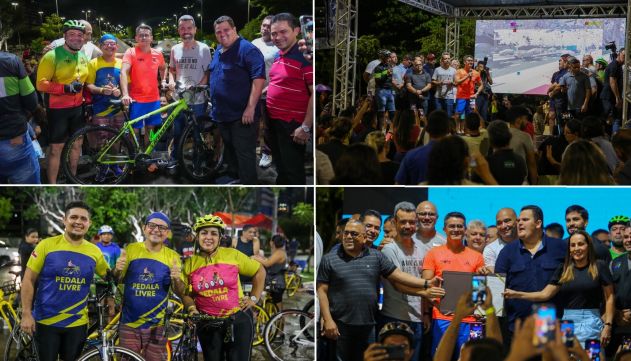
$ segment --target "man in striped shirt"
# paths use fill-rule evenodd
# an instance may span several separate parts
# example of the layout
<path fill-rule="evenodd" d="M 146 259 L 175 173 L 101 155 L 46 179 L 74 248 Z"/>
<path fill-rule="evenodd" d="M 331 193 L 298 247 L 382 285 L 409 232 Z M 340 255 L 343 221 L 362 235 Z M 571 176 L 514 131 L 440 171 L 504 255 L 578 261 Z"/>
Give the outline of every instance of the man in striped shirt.
<path fill-rule="evenodd" d="M 271 29 L 272 39 L 279 51 L 270 70 L 266 104 L 270 120 L 270 135 L 272 154 L 277 166 L 277 184 L 306 184 L 306 177 L 304 167 L 305 146 L 310 136 L 313 120 L 313 66 L 303 55 L 299 49 L 297 36 L 300 32 L 300 25 L 298 21 L 292 14 L 282 13 L 275 16 L 272 20 Z"/>

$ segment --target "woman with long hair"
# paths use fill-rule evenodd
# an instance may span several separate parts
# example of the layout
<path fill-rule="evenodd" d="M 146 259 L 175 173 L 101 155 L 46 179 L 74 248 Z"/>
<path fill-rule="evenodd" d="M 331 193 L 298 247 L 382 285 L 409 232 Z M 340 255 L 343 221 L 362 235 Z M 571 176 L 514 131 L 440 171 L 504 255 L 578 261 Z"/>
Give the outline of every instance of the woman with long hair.
<path fill-rule="evenodd" d="M 185 260 L 182 273 L 186 286 L 187 293 L 183 298 L 184 305 L 189 314 L 204 314 L 213 317 L 212 325 L 201 322 L 196 329 L 202 349 L 204 361 L 245 361 L 250 360 L 253 335 L 253 316 L 250 308 L 259 300 L 264 287 L 266 271 L 262 265 L 234 248 L 221 247 L 220 242 L 226 226 L 220 217 L 210 214 L 196 219 L 193 229 L 197 236 L 194 255 Z M 245 297 L 239 279 L 239 275 L 252 276 L 252 289 L 250 297 Z"/>
<path fill-rule="evenodd" d="M 559 185 L 611 185 L 615 184 L 604 154 L 600 148 L 594 143 L 588 140 L 580 139 L 575 141 L 568 146 L 563 154 L 560 168 Z"/>
<path fill-rule="evenodd" d="M 397 112 L 393 122 L 393 138 L 396 149 L 396 153 L 393 160 L 396 162 L 400 162 L 408 151 L 415 147 L 419 137 L 421 130 L 414 112 L 408 109 L 404 109 Z"/>
<path fill-rule="evenodd" d="M 564 264 L 558 268 L 549 283 L 543 290 L 535 292 L 523 292 L 506 289 L 504 295 L 506 299 L 521 299 L 533 302 L 545 302 L 556 296 L 556 303 L 563 315 L 563 320 L 570 320 L 574 322 L 575 328 L 575 336 L 582 344 L 589 339 L 600 339 L 604 348 L 610 340 L 612 331 L 612 322 L 614 315 L 614 300 L 612 275 L 608 267 L 603 261 L 597 260 L 592 239 L 588 233 L 582 230 L 577 230 L 570 236 Z M 601 318 L 600 310 L 604 308 L 604 313 Z"/>
<path fill-rule="evenodd" d="M 279 310 L 282 310 L 282 304 L 283 294 L 286 288 L 284 275 L 286 270 L 287 256 L 285 245 L 287 244 L 287 239 L 281 235 L 275 235 L 270 239 L 269 243 L 271 250 L 271 254 L 269 258 L 266 258 L 259 255 L 252 256 L 252 258 L 261 263 L 267 270 L 266 284 L 270 286 L 269 292 L 272 298 L 272 302 L 277 305 Z"/>

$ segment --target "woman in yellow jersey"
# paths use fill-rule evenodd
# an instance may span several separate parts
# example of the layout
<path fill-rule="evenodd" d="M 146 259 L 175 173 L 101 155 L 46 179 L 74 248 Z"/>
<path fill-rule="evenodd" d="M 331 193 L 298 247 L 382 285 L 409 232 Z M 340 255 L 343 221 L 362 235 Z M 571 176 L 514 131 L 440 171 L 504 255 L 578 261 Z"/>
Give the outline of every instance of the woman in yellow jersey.
<path fill-rule="evenodd" d="M 219 242 L 226 226 L 221 218 L 210 214 L 197 219 L 193 229 L 197 236 L 194 255 L 185 261 L 183 275 L 187 285 L 187 292 L 183 299 L 186 308 L 190 314 L 200 313 L 216 317 L 218 322 L 199 324 L 197 330 L 205 361 L 219 361 L 223 360 L 238 361 L 250 360 L 253 334 L 253 318 L 250 309 L 259 299 L 264 287 L 266 273 L 261 264 L 235 249 L 220 247 Z M 244 297 L 238 275 L 252 276 L 253 287 L 250 297 Z"/>

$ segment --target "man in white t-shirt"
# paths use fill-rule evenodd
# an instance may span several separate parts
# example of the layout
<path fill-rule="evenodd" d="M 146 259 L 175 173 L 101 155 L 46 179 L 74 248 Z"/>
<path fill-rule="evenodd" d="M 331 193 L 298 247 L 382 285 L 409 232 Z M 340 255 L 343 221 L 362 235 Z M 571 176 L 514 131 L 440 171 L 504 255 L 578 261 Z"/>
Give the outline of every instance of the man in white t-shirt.
<path fill-rule="evenodd" d="M 84 44 L 80 50 L 91 60 L 99 57 L 103 55 L 103 52 L 91 41 L 92 37 L 92 28 L 90 23 L 85 20 L 80 20 L 85 27 L 84 40 Z M 63 46 L 65 42 L 65 38 L 60 38 L 53 41 L 43 49 L 42 55 L 53 49 L 60 46 Z"/>
<path fill-rule="evenodd" d="M 441 57 L 440 67 L 435 68 L 432 77 L 432 84 L 435 89 L 435 106 L 437 110 L 444 110 L 450 118 L 453 116 L 454 106 L 455 92 L 454 77 L 455 79 L 456 70 L 451 65 L 451 56 L 449 52 L 444 52 Z"/>
<path fill-rule="evenodd" d="M 199 85 L 208 85 L 209 67 L 211 59 L 210 48 L 205 44 L 195 40 L 196 28 L 195 21 L 193 17 L 189 15 L 182 15 L 178 21 L 178 32 L 181 38 L 181 42 L 172 47 L 170 55 L 169 72 L 169 88 L 174 89 L 177 81 L 180 87 L 186 88 Z M 195 98 L 193 104 L 189 104 L 197 117 L 206 115 L 207 98 L 205 93 L 199 92 Z M 177 142 L 186 125 L 184 116 L 179 116 L 174 123 L 174 145 L 171 159 L 175 160 L 177 155 L 176 153 L 178 146 Z M 169 167 L 173 167 L 177 164 L 173 161 Z"/>
<path fill-rule="evenodd" d="M 269 167 L 272 162 L 271 150 L 267 145 L 265 130 L 267 128 L 268 118 L 265 104 L 266 102 L 267 87 L 269 82 L 269 73 L 275 57 L 279 50 L 271 38 L 271 25 L 274 15 L 268 15 L 262 21 L 260 30 L 261 34 L 261 37 L 253 40 L 252 44 L 256 46 L 262 53 L 265 61 L 265 74 L 266 76 L 264 88 L 261 95 L 260 101 L 262 105 L 261 112 L 262 120 L 260 124 L 260 132 L 265 135 L 259 140 L 261 145 L 261 158 L 259 164 L 260 167 L 265 168 Z"/>
<path fill-rule="evenodd" d="M 514 210 L 510 208 L 503 208 L 498 211 L 496 215 L 497 239 L 489 244 L 484 249 L 483 254 L 485 265 L 489 270 L 494 271 L 495 263 L 500 252 L 506 244 L 510 243 L 518 238 L 517 231 L 517 216 Z"/>
<path fill-rule="evenodd" d="M 367 93 L 369 96 L 373 95 L 374 97 L 376 88 L 375 87 L 375 81 L 373 76 L 373 72 L 376 66 L 380 64 L 380 59 L 375 59 L 367 64 L 366 68 L 363 75 L 363 79 L 366 81 L 367 85 Z"/>
<path fill-rule="evenodd" d="M 445 237 L 437 233 L 435 228 L 438 217 L 438 213 L 435 205 L 429 201 L 423 201 L 416 207 L 417 225 L 416 233 L 412 237 L 415 243 L 422 251 L 422 257 L 424 258 L 428 251 L 435 247 L 436 247 L 446 244 L 446 240 Z"/>

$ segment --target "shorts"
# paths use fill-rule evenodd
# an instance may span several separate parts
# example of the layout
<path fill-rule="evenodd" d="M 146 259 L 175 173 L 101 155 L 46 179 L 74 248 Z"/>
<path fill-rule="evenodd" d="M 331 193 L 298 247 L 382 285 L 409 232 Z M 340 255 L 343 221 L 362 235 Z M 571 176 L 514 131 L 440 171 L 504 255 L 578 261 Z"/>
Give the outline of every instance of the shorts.
<path fill-rule="evenodd" d="M 147 103 L 137 102 L 131 103 L 129 116 L 131 120 L 133 120 L 160 108 L 160 101 L 158 100 L 154 102 L 145 102 Z M 145 126 L 158 126 L 162 123 L 162 119 L 160 113 L 157 113 L 134 124 L 133 123 L 133 128 L 138 129 L 142 128 Z"/>
<path fill-rule="evenodd" d="M 472 111 L 470 105 L 470 99 L 456 99 L 456 108 L 455 112 L 461 115 L 463 114 L 466 115 L 471 113 Z"/>
<path fill-rule="evenodd" d="M 396 111 L 395 106 L 394 91 L 391 89 L 377 89 L 377 111 L 382 112 L 387 111 L 392 112 Z"/>
<path fill-rule="evenodd" d="M 81 106 L 71 108 L 53 109 L 47 109 L 47 113 L 49 125 L 49 143 L 54 144 L 61 144 L 65 143 L 66 139 L 80 129 L 85 126 L 85 120 L 83 114 L 83 107 Z"/>
<path fill-rule="evenodd" d="M 21 136 L 21 144 L 12 144 L 10 139 L 4 140 L 0 140 L 0 184 L 6 183 L 19 184 L 40 184 L 40 166 L 28 131 Z"/>

